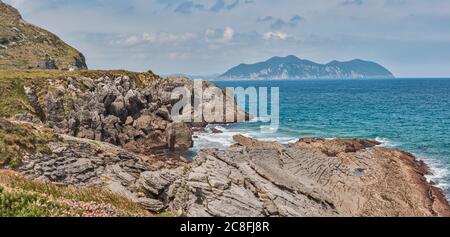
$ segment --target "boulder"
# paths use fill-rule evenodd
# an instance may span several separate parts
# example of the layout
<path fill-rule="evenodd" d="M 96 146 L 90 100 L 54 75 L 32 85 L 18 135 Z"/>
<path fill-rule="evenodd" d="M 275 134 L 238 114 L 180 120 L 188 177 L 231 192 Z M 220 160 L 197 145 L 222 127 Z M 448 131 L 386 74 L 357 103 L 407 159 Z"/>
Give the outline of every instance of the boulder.
<path fill-rule="evenodd" d="M 166 132 L 167 140 L 169 149 L 174 150 L 185 150 L 190 148 L 193 147 L 193 133 L 191 127 L 184 123 L 172 123 L 167 127 Z"/>
<path fill-rule="evenodd" d="M 223 131 L 219 129 L 215 128 L 212 128 L 210 129 L 213 134 L 218 134 L 223 133 Z"/>
<path fill-rule="evenodd" d="M 170 113 L 166 106 L 160 108 L 156 111 L 156 115 L 162 118 L 167 121 L 171 120 L 170 119 Z"/>
<path fill-rule="evenodd" d="M 160 201 L 155 199 L 143 198 L 139 198 L 138 203 L 143 206 L 146 210 L 157 213 L 162 211 L 166 208 L 165 207 L 164 203 Z"/>

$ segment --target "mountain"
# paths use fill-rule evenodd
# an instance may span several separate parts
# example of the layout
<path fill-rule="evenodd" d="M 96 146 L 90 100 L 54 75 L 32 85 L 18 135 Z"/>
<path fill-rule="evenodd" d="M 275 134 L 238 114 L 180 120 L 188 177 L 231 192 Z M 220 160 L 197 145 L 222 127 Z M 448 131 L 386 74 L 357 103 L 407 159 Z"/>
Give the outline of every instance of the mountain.
<path fill-rule="evenodd" d="M 85 58 L 81 53 L 61 40 L 59 37 L 45 30 L 24 21 L 19 11 L 11 6 L 4 3 L 0 0 L 0 69 L 31 69 L 35 68 L 50 69 L 87 69 Z"/>
<path fill-rule="evenodd" d="M 177 73 L 173 74 L 161 75 L 164 77 L 185 77 L 189 78 L 193 80 L 213 80 L 219 77 L 220 75 L 221 74 L 216 74 L 198 75 L 192 75 L 181 73 Z"/>
<path fill-rule="evenodd" d="M 337 79 L 346 78 L 350 79 L 363 78 L 393 78 L 394 76 L 391 72 L 382 66 L 376 63 L 357 59 L 355 60 L 345 62 L 333 61 L 327 64 L 320 64 L 308 60 L 304 60 L 292 55 L 285 57 L 274 57 L 264 62 L 260 62 L 255 64 L 241 64 L 229 70 L 218 78 L 221 79 Z"/>

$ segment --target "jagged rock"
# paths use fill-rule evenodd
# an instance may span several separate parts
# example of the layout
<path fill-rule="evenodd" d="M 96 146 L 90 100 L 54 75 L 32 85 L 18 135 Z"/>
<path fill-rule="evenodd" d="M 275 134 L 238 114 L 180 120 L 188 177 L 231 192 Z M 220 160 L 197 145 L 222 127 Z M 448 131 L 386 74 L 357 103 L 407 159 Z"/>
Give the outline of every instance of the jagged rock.
<path fill-rule="evenodd" d="M 51 127 L 59 129 L 63 129 L 65 126 L 64 121 L 65 123 L 65 116 L 64 118 L 65 112 L 64 103 L 62 99 L 59 95 L 64 92 L 58 91 L 56 95 L 54 95 L 50 93 L 47 95 L 46 101 L 46 105 L 45 107 L 47 108 L 46 115 L 47 122 L 50 126 Z"/>
<path fill-rule="evenodd" d="M 128 112 L 131 116 L 133 116 L 139 113 L 142 109 L 146 107 L 147 101 L 138 91 L 132 90 L 128 90 L 128 91 L 125 96 L 124 101 L 125 99 L 125 105 Z"/>
<path fill-rule="evenodd" d="M 140 117 L 134 122 L 133 127 L 135 127 L 137 129 L 141 130 L 148 134 L 148 133 L 154 129 L 152 126 L 153 121 L 156 119 L 154 116 L 150 115 L 145 115 Z"/>
<path fill-rule="evenodd" d="M 140 177 L 138 182 L 147 193 L 152 197 L 156 197 L 160 196 L 162 192 L 166 190 L 167 187 L 181 177 L 182 171 L 181 169 L 177 169 L 171 170 L 164 169 L 157 171 L 151 172 L 149 171 L 141 173 Z"/>
<path fill-rule="evenodd" d="M 44 57 L 46 58 L 40 63 L 36 66 L 36 68 L 45 69 L 58 69 L 58 67 L 55 60 L 50 56 L 47 53 Z"/>
<path fill-rule="evenodd" d="M 125 102 L 123 96 L 119 95 L 114 101 L 114 102 L 110 104 L 109 108 L 107 108 L 110 112 L 113 115 L 120 118 L 126 118 L 127 114 L 127 111 L 125 107 Z"/>
<path fill-rule="evenodd" d="M 34 123 L 38 124 L 41 123 L 40 119 L 35 117 L 34 115 L 30 114 L 16 114 L 14 118 L 14 120 L 19 121 Z"/>
<path fill-rule="evenodd" d="M 37 116 L 48 126 L 55 129 L 57 133 L 73 135 L 77 137 L 106 142 L 124 147 L 135 152 L 148 153 L 163 149 L 182 150 L 192 147 L 192 126 L 205 126 L 207 122 L 184 124 L 173 124 L 170 111 L 175 100 L 170 98 L 172 90 L 177 87 L 183 86 L 193 89 L 193 82 L 185 78 L 165 79 L 156 78 L 140 79 L 124 75 L 104 76 L 93 78 L 82 76 L 70 76 L 64 80 L 60 78 L 54 79 L 46 79 L 46 83 L 28 85 L 24 87 L 27 97 Z M 206 99 L 202 102 L 212 107 L 213 102 Z M 215 86 L 209 83 L 204 83 L 209 87 Z M 235 116 L 235 111 L 231 111 L 231 117 Z"/>
<path fill-rule="evenodd" d="M 130 116 L 128 116 L 125 122 L 125 125 L 132 125 L 134 121 L 134 119 Z"/>
<path fill-rule="evenodd" d="M 28 158 L 24 158 L 24 165 L 19 168 L 21 172 L 32 178 L 51 181 L 63 184 L 89 186 L 91 185 L 102 186 L 127 197 L 137 202 L 137 191 L 132 188 L 145 171 L 155 170 L 152 167 L 153 160 L 148 157 L 143 157 L 115 146 L 102 142 L 94 142 L 88 139 L 71 137 L 72 136 L 60 135 L 58 139 L 49 144 L 51 154 L 30 154 Z M 168 174 L 162 174 L 163 177 L 168 177 Z M 172 182 L 174 179 L 168 179 Z"/>
<path fill-rule="evenodd" d="M 260 148 L 265 149 L 275 149 L 280 151 L 286 148 L 282 145 L 276 142 L 265 142 L 254 139 L 241 135 L 235 135 L 234 137 L 233 135 L 233 140 L 237 143 L 233 146 L 241 146 L 250 149 Z"/>
<path fill-rule="evenodd" d="M 143 198 L 139 198 L 138 203 L 142 205 L 143 207 L 149 211 L 154 212 L 160 212 L 165 209 L 165 207 L 164 203 L 160 201 L 155 199 Z"/>
<path fill-rule="evenodd" d="M 183 123 L 171 123 L 166 130 L 168 142 L 168 147 L 172 150 L 184 150 L 192 147 L 193 146 L 193 142 L 192 138 L 193 134 L 192 130 L 187 124 Z"/>
<path fill-rule="evenodd" d="M 162 107 L 160 108 L 156 111 L 156 115 L 162 118 L 167 121 L 171 120 L 170 119 L 170 114 L 167 108 L 166 107 Z"/>
<path fill-rule="evenodd" d="M 219 129 L 215 128 L 211 128 L 211 132 L 214 134 L 219 134 L 224 132 Z"/>
<path fill-rule="evenodd" d="M 28 153 L 22 157 L 23 165 L 18 169 L 25 175 L 35 179 L 62 184 L 105 187 L 142 205 L 149 210 L 159 212 L 167 210 L 183 216 L 365 216 L 450 216 L 450 207 L 441 190 L 428 183 L 424 176 L 430 174 L 429 170 L 423 162 L 418 162 L 413 155 L 399 150 L 377 147 L 377 142 L 358 139 L 302 139 L 295 143 L 285 146 L 270 142 L 262 142 L 243 136 L 235 136 L 237 144 L 226 150 L 207 149 L 200 151 L 194 161 L 188 164 L 178 160 L 160 162 L 155 156 L 138 155 L 111 144 L 58 134 L 58 138 L 48 141 L 49 151 L 43 153 Z M 27 124 L 27 128 L 42 132 L 42 125 Z"/>

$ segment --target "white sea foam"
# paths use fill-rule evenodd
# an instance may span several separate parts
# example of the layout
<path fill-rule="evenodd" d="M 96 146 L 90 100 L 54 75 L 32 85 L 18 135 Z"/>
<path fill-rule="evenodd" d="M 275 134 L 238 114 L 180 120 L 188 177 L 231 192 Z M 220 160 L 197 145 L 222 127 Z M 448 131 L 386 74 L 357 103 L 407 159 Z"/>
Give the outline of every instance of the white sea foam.
<path fill-rule="evenodd" d="M 449 194 L 450 189 L 450 185 L 447 181 L 450 177 L 450 173 L 447 167 L 440 160 L 423 155 L 419 154 L 414 154 L 414 156 L 423 161 L 429 167 L 432 174 L 424 176 L 428 182 L 433 182 L 434 186 L 443 190 L 445 194 Z M 392 141 L 388 139 L 378 137 L 374 140 L 380 142 L 382 147 L 393 148 L 400 146 L 400 144 Z M 447 195 L 447 198 L 450 202 L 450 196 Z"/>
<path fill-rule="evenodd" d="M 377 137 L 376 136 L 375 141 L 382 143 L 381 144 L 380 146 L 388 148 L 394 148 L 399 146 L 401 144 L 392 141 L 386 138 Z"/>
<path fill-rule="evenodd" d="M 289 136 L 280 136 L 280 134 L 271 134 L 263 133 L 259 130 L 255 130 L 234 128 L 228 128 L 223 126 L 217 125 L 210 125 L 206 127 L 206 132 L 196 132 L 194 135 L 194 149 L 197 150 L 205 148 L 212 148 L 225 149 L 234 144 L 233 136 L 240 134 L 263 141 L 273 141 L 278 142 L 282 144 L 286 144 L 295 142 L 299 139 L 297 137 Z M 219 129 L 222 133 L 212 133 L 211 128 Z"/>
<path fill-rule="evenodd" d="M 445 180 L 449 180 L 449 172 L 448 167 L 447 167 L 438 160 L 434 158 L 425 157 L 420 155 L 415 156 L 419 158 L 418 159 L 422 160 L 428 165 L 430 169 L 432 174 L 430 175 L 426 175 L 427 180 L 434 183 L 436 187 L 443 189 L 444 191 L 448 191 L 450 184 Z M 450 197 L 448 197 L 449 199 L 450 201 Z"/>
<path fill-rule="evenodd" d="M 228 129 L 222 126 L 218 125 L 211 125 L 206 128 L 206 132 L 198 132 L 194 133 L 194 149 L 197 150 L 207 148 L 212 148 L 225 149 L 234 144 L 233 136 L 239 134 L 251 136 L 243 130 L 236 130 Z M 214 128 L 219 130 L 223 133 L 212 133 L 210 128 Z"/>

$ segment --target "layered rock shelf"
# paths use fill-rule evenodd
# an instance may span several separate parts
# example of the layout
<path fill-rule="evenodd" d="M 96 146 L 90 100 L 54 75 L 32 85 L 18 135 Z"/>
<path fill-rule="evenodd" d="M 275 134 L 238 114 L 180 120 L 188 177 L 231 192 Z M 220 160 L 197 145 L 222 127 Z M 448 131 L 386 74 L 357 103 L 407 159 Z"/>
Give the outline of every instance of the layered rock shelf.
<path fill-rule="evenodd" d="M 50 151 L 46 153 L 28 154 L 23 157 L 24 164 L 15 169 L 31 179 L 71 186 L 101 187 L 121 195 L 139 204 L 152 213 L 169 212 L 176 216 L 214 216 L 218 217 L 237 216 L 267 217 L 350 216 L 428 216 L 450 216 L 450 206 L 441 191 L 426 180 L 425 175 L 430 174 L 428 167 L 411 154 L 398 150 L 379 147 L 377 142 L 363 139 L 338 139 L 328 140 L 316 138 L 304 138 L 287 146 L 272 142 L 262 142 L 240 135 L 234 137 L 236 144 L 226 150 L 206 149 L 199 152 L 192 162 L 164 155 L 135 153 L 120 147 L 104 142 L 58 134 L 56 138 L 48 143 Z M 27 122 L 14 122 L 18 126 L 31 125 Z M 43 128 L 34 127 L 38 132 Z"/>
<path fill-rule="evenodd" d="M 193 163 L 187 168 L 167 169 L 144 173 L 141 178 L 144 189 L 154 197 L 159 199 L 167 205 L 169 209 L 185 216 L 292 216 L 357 216 L 450 216 L 450 209 L 448 203 L 441 191 L 426 181 L 424 175 L 429 174 L 428 167 L 410 154 L 399 150 L 377 147 L 378 143 L 374 141 L 355 139 L 301 139 L 297 142 L 286 147 L 274 142 L 262 142 L 239 135 L 234 137 L 237 143 L 227 150 L 206 149 L 200 152 Z"/>

